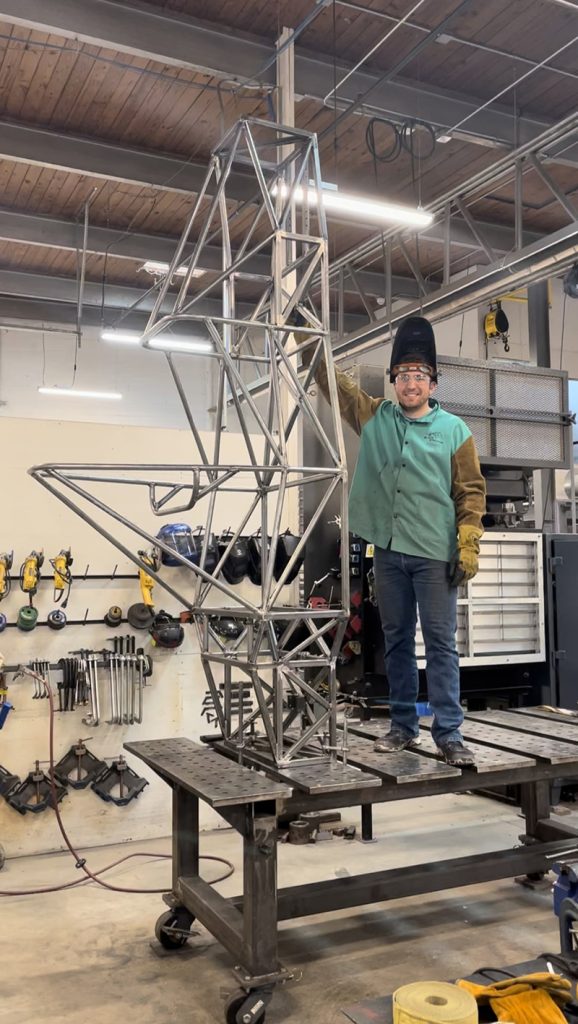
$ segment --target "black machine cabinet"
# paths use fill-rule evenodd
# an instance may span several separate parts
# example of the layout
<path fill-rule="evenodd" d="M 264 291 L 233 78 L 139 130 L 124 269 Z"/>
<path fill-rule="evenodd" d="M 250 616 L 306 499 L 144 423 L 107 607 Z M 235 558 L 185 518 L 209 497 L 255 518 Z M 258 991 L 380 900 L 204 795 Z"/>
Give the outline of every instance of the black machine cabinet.
<path fill-rule="evenodd" d="M 548 703 L 571 710 L 578 710 L 578 534 L 546 535 L 544 539 L 544 551 L 548 661 L 550 680 Z"/>

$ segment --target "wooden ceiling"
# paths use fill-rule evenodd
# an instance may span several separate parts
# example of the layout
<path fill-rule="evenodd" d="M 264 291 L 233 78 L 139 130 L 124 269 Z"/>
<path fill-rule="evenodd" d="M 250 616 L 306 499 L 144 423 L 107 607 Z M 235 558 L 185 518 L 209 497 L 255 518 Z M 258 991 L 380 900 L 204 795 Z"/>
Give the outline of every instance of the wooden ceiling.
<path fill-rule="evenodd" d="M 191 161 L 205 161 L 219 138 L 240 116 L 271 117 L 271 87 L 246 88 L 202 73 L 0 20 L 0 119 Z M 548 67 L 534 70 L 500 101 L 503 106 L 554 122 L 576 110 L 578 94 L 578 45 L 569 42 L 578 34 L 578 13 L 551 0 L 487 0 L 469 4 L 456 15 L 440 40 L 433 41 L 403 68 L 404 79 L 483 104 L 527 71 L 560 48 Z M 404 151 L 391 163 L 374 159 L 367 146 L 367 116 L 351 116 L 335 126 L 336 111 L 316 100 L 301 97 L 296 104 L 297 125 L 320 133 L 322 176 L 346 189 L 424 206 L 497 160 L 505 150 L 458 137 L 428 153 L 429 140 L 425 132 L 417 132 L 414 156 Z M 161 187 L 116 180 L 113 159 L 108 178 L 31 162 L 0 158 L 0 208 L 73 221 L 91 195 L 90 224 L 120 231 L 177 237 L 195 198 L 170 178 Z M 394 19 L 407 15 L 409 0 L 364 0 L 325 5 L 298 39 L 301 50 L 335 59 L 337 81 L 342 63 L 353 65 L 387 32 L 393 33 L 371 57 L 367 67 L 380 74 L 389 71 L 459 6 L 457 0 L 425 0 L 406 25 L 395 28 Z M 229 33 L 249 33 L 273 41 L 283 25 L 296 28 L 312 10 L 313 0 L 223 0 L 148 0 L 148 6 L 169 15 L 188 15 L 226 28 Z M 75 279 L 78 255 L 69 249 L 7 240 L 0 242 L 0 268 Z M 545 234 L 568 223 L 568 217 L 535 171 L 524 175 L 524 226 Z M 142 260 L 90 253 L 86 265 L 87 281 L 143 287 Z M 513 182 L 508 182 L 478 200 L 472 210 L 483 221 L 513 226 Z M 330 224 L 330 254 L 333 259 L 376 232 L 371 226 Z M 442 262 L 441 245 L 421 239 L 409 247 L 425 278 L 438 281 Z M 570 195 L 578 188 L 577 168 L 554 164 L 549 171 L 560 189 Z M 451 248 L 455 268 L 487 259 L 478 249 Z M 388 124 L 376 127 L 377 148 L 384 153 L 394 137 Z M 402 253 L 394 253 L 394 272 L 403 276 L 411 273 Z M 244 217 L 233 223 L 233 242 L 242 236 Z M 350 296 L 350 308 L 359 308 L 358 298 Z"/>

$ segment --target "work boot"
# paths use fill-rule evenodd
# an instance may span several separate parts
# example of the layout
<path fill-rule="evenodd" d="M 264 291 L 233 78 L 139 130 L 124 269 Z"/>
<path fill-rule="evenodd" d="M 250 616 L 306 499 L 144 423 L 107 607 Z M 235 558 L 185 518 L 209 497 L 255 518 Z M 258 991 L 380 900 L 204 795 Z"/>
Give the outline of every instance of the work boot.
<path fill-rule="evenodd" d="M 447 764 L 458 767 L 467 767 L 475 764 L 475 758 L 473 754 L 464 744 L 461 740 L 438 741 L 437 745 L 439 750 Z"/>
<path fill-rule="evenodd" d="M 396 725 L 392 724 L 388 732 L 376 739 L 374 746 L 374 751 L 380 753 L 387 753 L 398 752 L 419 744 L 419 737 L 412 736 Z"/>

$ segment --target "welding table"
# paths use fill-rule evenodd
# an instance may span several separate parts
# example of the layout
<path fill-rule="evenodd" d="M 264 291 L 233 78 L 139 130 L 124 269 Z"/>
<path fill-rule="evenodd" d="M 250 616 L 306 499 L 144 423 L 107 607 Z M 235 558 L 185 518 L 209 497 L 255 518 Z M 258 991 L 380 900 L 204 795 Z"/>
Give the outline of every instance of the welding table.
<path fill-rule="evenodd" d="M 372 722 L 349 726 L 347 763 L 265 767 L 262 756 L 245 749 L 241 766 L 221 742 L 208 747 L 180 738 L 126 743 L 124 748 L 141 759 L 171 786 L 173 812 L 172 891 L 164 897 L 170 909 L 158 921 L 156 934 L 167 949 L 182 946 L 195 918 L 234 956 L 237 990 L 226 1005 L 226 1024 L 261 1024 L 275 985 L 292 977 L 278 961 L 277 922 L 296 918 L 509 877 L 545 873 L 556 858 L 578 848 L 578 831 L 550 818 L 550 784 L 556 777 L 578 778 L 578 725 L 563 716 L 533 708 L 468 713 L 463 726 L 463 736 L 477 758 L 475 768 L 456 769 L 441 760 L 427 728 L 422 728 L 420 749 L 390 754 L 374 754 L 372 737 L 377 731 Z M 277 819 L 297 818 L 301 813 L 355 806 L 368 809 L 376 803 L 448 793 L 476 791 L 512 784 L 520 786 L 525 831 L 517 848 L 277 889 Z M 229 899 L 222 896 L 199 876 L 199 799 L 215 809 L 243 838 L 243 895 Z"/>

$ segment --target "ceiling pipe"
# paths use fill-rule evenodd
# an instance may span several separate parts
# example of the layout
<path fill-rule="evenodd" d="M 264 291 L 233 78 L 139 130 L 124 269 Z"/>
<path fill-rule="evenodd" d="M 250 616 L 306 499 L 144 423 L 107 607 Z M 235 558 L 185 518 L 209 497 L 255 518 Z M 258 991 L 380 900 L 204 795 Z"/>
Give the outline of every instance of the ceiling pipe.
<path fill-rule="evenodd" d="M 510 291 L 559 274 L 578 260 L 578 221 L 481 270 L 474 275 L 452 282 L 424 296 L 420 302 L 409 303 L 396 312 L 391 321 L 377 320 L 341 339 L 334 347 L 334 358 L 338 360 L 367 352 L 390 340 L 401 322 L 408 316 L 419 315 L 427 317 L 434 324 L 491 300 L 505 288 Z"/>

